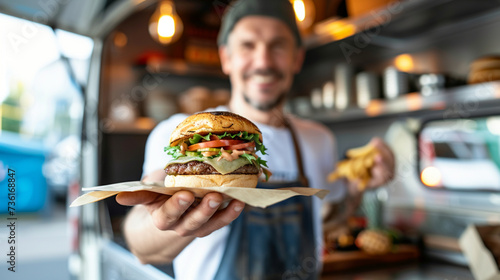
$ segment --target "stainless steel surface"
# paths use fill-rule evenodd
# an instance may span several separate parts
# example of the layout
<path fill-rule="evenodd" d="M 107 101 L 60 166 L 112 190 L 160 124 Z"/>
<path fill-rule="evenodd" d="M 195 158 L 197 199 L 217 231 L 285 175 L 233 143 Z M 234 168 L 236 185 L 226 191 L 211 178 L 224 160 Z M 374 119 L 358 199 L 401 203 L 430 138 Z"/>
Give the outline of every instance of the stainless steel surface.
<path fill-rule="evenodd" d="M 377 73 L 381 75 L 386 67 L 393 65 L 395 56 L 406 53 L 412 55 L 415 73 L 440 73 L 458 78 L 465 78 L 469 72 L 469 64 L 478 57 L 485 55 L 498 53 L 498 47 L 500 43 L 500 37 L 496 35 L 500 25 L 500 4 L 495 1 L 435 1 L 439 5 L 448 9 L 446 13 L 432 21 L 426 21 L 419 17 L 436 17 L 437 11 L 432 10 L 429 15 L 420 9 L 415 11 L 421 14 L 413 18 L 413 11 L 409 10 L 409 14 L 402 12 L 398 14 L 399 20 L 392 20 L 388 26 L 381 25 L 378 33 L 371 33 L 366 43 L 361 45 L 360 41 L 364 42 L 366 34 L 362 32 L 345 39 L 318 46 L 314 49 L 308 50 L 302 72 L 297 78 L 296 83 L 301 85 L 300 92 L 309 92 L 309 87 L 315 87 L 327 80 L 331 79 L 330 73 L 334 71 L 335 65 L 339 63 L 349 63 L 357 68 Z M 478 13 L 472 13 L 449 22 L 444 20 L 455 10 L 455 2 L 462 10 L 467 2 L 474 10 L 476 4 L 492 6 Z M 420 30 L 416 35 L 411 25 L 417 22 L 424 24 L 429 28 Z M 398 29 L 397 36 L 388 37 L 383 34 L 388 29 Z M 434 2 L 434 1 L 403 1 L 415 4 Z"/>
<path fill-rule="evenodd" d="M 445 79 L 444 75 L 436 74 L 422 74 L 418 79 L 418 84 L 420 93 L 424 96 L 428 96 L 433 94 L 437 92 L 445 87 Z"/>
<path fill-rule="evenodd" d="M 500 8 L 500 1 L 496 0 L 490 1 L 456 0 L 452 1 L 448 0 L 412 0 L 408 1 L 398 1 L 367 14 L 352 18 L 346 18 L 339 20 L 335 18 L 325 20 L 318 25 L 313 35 L 306 38 L 305 42 L 307 47 L 312 49 L 322 45 L 342 41 L 345 36 L 333 36 L 331 30 L 336 27 L 348 26 L 347 30 L 353 30 L 349 37 L 354 38 L 358 37 L 358 43 L 368 37 L 372 43 L 390 47 L 403 44 L 406 45 L 409 41 L 417 39 L 420 37 L 427 37 L 429 32 L 436 32 L 438 36 L 448 32 L 447 27 L 455 25 L 460 22 L 475 18 L 484 14 Z"/>
<path fill-rule="evenodd" d="M 360 268 L 355 271 L 322 275 L 321 280 L 348 280 L 352 279 L 359 280 L 472 280 L 474 279 L 469 269 L 465 267 L 453 265 L 433 260 L 428 260 L 423 262 L 383 267 L 371 268 Z"/>
<path fill-rule="evenodd" d="M 371 101 L 380 98 L 380 85 L 377 73 L 369 72 L 361 72 L 356 75 L 356 102 L 358 107 L 362 108 L 366 108 Z"/>
<path fill-rule="evenodd" d="M 335 83 L 332 81 L 328 81 L 323 85 L 322 90 L 322 96 L 323 104 L 324 108 L 329 109 L 334 109 L 335 103 L 335 94 L 336 90 Z"/>
<path fill-rule="evenodd" d="M 402 72 L 392 66 L 385 69 L 383 76 L 383 81 L 384 95 L 387 100 L 392 100 L 409 92 L 409 84 L 408 73 Z"/>
<path fill-rule="evenodd" d="M 102 49 L 102 41 L 98 40 L 94 40 L 94 48 L 90 67 L 88 88 L 85 97 L 82 147 L 81 162 L 81 187 L 90 187 L 98 185 L 98 176 L 99 156 L 98 152 L 99 146 L 99 137 L 98 100 L 99 94 L 100 76 Z M 100 256 L 100 242 L 102 229 L 100 223 L 95 220 L 99 218 L 99 203 L 85 205 L 81 211 L 79 240 L 80 244 L 80 255 L 82 262 L 79 279 L 86 280 L 101 280 L 100 270 L 101 268 Z"/>
<path fill-rule="evenodd" d="M 354 70 L 353 66 L 348 64 L 343 63 L 336 65 L 335 70 L 334 77 L 336 90 L 335 91 L 335 108 L 340 111 L 344 110 L 351 106 L 351 103 L 355 93 L 354 90 Z"/>
<path fill-rule="evenodd" d="M 488 108 L 494 108 L 500 104 L 500 82 L 492 82 L 482 84 L 462 86 L 458 87 L 440 90 L 433 95 L 424 97 L 419 94 L 413 94 L 399 97 L 393 100 L 382 100 L 376 104 L 376 110 L 356 108 L 350 108 L 342 112 L 326 111 L 314 112 L 314 114 L 303 116 L 326 123 L 338 123 L 348 121 L 365 121 L 368 119 L 378 117 L 389 117 L 394 116 L 397 120 L 397 114 L 410 116 L 421 117 L 429 113 L 440 115 L 444 118 L 469 114 L 473 112 Z"/>
<path fill-rule="evenodd" d="M 53 1 L 23 0 L 12 1 L 4 0 L 0 0 L 0 11 L 3 13 L 26 19 L 27 20 L 53 26 L 64 30 L 91 37 L 103 38 L 119 23 L 136 11 L 158 2 L 154 0 L 93 0 L 81 1 L 75 0 Z"/>
<path fill-rule="evenodd" d="M 103 265 L 106 269 L 102 271 L 103 275 L 102 274 L 103 279 L 110 280 L 130 280 L 141 279 L 164 280 L 168 280 L 173 279 L 158 269 L 151 265 L 144 265 L 137 261 L 136 257 L 129 251 L 111 241 L 104 241 L 102 245 L 102 253 L 103 257 L 102 261 Z"/>

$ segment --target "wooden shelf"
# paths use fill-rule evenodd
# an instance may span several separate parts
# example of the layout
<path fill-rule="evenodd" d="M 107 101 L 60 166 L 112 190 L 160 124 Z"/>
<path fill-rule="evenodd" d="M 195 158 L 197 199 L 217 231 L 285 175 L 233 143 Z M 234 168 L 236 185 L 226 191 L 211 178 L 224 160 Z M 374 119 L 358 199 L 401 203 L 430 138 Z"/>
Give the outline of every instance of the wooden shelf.
<path fill-rule="evenodd" d="M 373 255 L 360 251 L 334 252 L 336 253 L 328 254 L 323 256 L 323 273 L 326 273 L 342 271 L 353 269 L 359 269 L 363 267 L 370 267 L 384 265 L 394 265 L 395 263 L 414 260 L 418 259 L 420 255 L 419 249 L 413 245 L 396 245 L 393 251 L 389 253 L 381 255 Z"/>

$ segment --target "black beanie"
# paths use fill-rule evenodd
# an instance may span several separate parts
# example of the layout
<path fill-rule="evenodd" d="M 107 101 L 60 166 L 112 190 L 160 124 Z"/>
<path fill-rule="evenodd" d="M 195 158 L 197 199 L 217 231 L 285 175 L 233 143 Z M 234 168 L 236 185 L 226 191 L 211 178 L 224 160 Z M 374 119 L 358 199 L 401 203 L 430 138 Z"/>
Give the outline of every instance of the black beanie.
<path fill-rule="evenodd" d="M 217 41 L 218 45 L 226 45 L 229 34 L 239 20 L 247 16 L 253 15 L 273 17 L 285 23 L 290 29 L 296 40 L 297 45 L 301 47 L 302 43 L 301 36 L 296 23 L 294 10 L 289 0 L 239 0 L 232 2 L 225 12 L 223 18 Z"/>

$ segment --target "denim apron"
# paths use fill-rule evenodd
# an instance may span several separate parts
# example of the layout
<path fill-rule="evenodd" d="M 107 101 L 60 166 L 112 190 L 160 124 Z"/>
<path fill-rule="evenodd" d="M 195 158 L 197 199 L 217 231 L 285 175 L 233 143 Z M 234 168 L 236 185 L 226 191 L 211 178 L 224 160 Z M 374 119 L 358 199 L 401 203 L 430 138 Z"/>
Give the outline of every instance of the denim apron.
<path fill-rule="evenodd" d="M 247 205 L 238 218 L 231 223 L 228 239 L 220 265 L 214 279 L 218 280 L 255 279 L 318 279 L 319 274 L 315 246 L 312 206 L 312 197 L 296 196 L 264 209 Z M 303 171 L 301 155 L 295 134 L 289 123 L 285 122 L 292 135 L 299 173 L 299 178 L 297 182 L 278 183 L 258 183 L 257 188 L 263 188 L 270 189 L 288 187 L 307 187 L 308 183 Z"/>

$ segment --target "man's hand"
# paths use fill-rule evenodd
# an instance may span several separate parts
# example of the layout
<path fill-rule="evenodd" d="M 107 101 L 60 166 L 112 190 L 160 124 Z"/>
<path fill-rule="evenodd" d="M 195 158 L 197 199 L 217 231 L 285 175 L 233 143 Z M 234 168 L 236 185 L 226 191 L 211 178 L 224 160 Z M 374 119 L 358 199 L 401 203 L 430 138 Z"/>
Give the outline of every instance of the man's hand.
<path fill-rule="evenodd" d="M 194 196 L 191 192 L 185 191 L 180 191 L 171 196 L 145 191 L 139 191 L 137 192 L 123 192 L 118 194 L 116 198 L 117 202 L 123 205 L 143 205 L 149 213 L 156 228 L 162 231 L 171 230 L 175 231 L 181 236 L 186 236 L 203 237 L 229 224 L 238 217 L 245 205 L 244 203 L 237 200 L 231 201 L 227 207 L 221 210 L 217 211 L 223 200 L 222 194 L 216 193 L 208 193 L 195 208 L 189 208 L 195 200 Z"/>
<path fill-rule="evenodd" d="M 376 137 L 371 140 L 369 144 L 377 149 L 377 154 L 374 159 L 374 163 L 370 170 L 370 176 L 371 178 L 366 185 L 366 188 L 373 189 L 381 186 L 387 183 L 394 178 L 395 163 L 394 156 L 390 148 L 379 138 Z M 366 189 L 360 186 L 361 181 L 357 180 L 347 181 L 349 188 L 349 192 L 351 196 L 355 196 L 361 192 L 362 192 Z"/>
<path fill-rule="evenodd" d="M 200 237 L 205 236 L 216 230 L 226 226 L 238 217 L 245 205 L 244 203 L 237 200 L 231 201 L 227 207 L 221 210 L 217 211 L 223 200 L 222 194 L 216 193 L 210 193 L 205 196 L 197 206 L 191 207 L 195 199 L 194 195 L 190 192 L 186 191 L 180 191 L 171 196 L 146 191 L 130 192 L 125 192 L 119 193 L 116 197 L 117 202 L 123 205 L 140 205 L 146 208 L 152 219 L 154 226 L 162 231 L 172 230 L 176 232 L 181 236 L 189 236 Z M 164 170 L 157 170 L 144 177 L 144 181 L 163 182 L 166 175 Z"/>
<path fill-rule="evenodd" d="M 381 186 L 389 182 L 394 178 L 395 168 L 395 161 L 394 156 L 392 151 L 383 140 L 375 136 L 370 142 L 370 144 L 374 145 L 377 149 L 379 153 L 375 158 L 375 162 L 373 167 L 371 169 L 372 179 L 369 181 L 368 186 L 369 188 L 373 188 Z"/>

